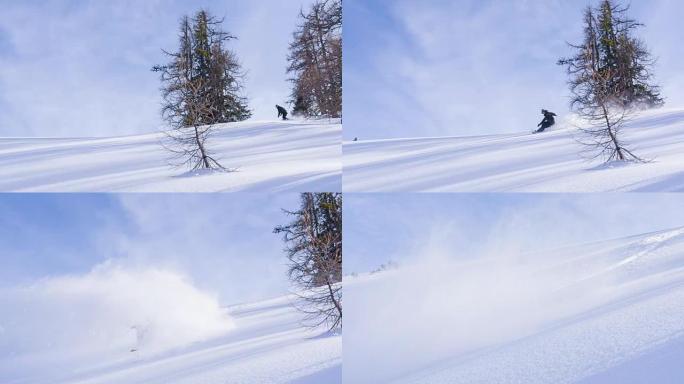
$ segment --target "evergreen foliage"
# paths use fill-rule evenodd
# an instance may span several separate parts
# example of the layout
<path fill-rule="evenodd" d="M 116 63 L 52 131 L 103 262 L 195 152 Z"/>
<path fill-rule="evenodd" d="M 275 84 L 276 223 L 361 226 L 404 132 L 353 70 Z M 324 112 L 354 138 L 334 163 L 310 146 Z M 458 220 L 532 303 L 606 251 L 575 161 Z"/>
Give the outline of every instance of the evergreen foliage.
<path fill-rule="evenodd" d="M 193 18 L 186 16 L 182 18 L 180 23 L 179 48 L 177 52 L 164 52 L 170 59 L 170 64 L 154 66 L 153 71 L 161 72 L 163 106 L 162 115 L 172 129 L 167 134 L 169 142 L 164 145 L 175 155 L 173 160 L 181 165 L 187 165 L 194 169 L 207 168 L 223 168 L 209 153 L 205 145 L 213 130 L 211 125 L 245 120 L 251 116 L 246 99 L 241 96 L 243 75 L 240 64 L 235 54 L 226 48 L 226 43 L 235 37 L 223 31 L 220 27 L 223 21 L 212 16 L 207 11 L 199 10 Z"/>
<path fill-rule="evenodd" d="M 627 7 L 623 7 L 611 0 L 602 0 L 598 7 L 588 7 L 584 13 L 584 41 L 578 45 L 570 45 L 576 52 L 574 56 L 560 59 L 557 64 L 565 66 L 570 77 L 569 86 L 572 94 L 571 107 L 588 122 L 589 126 L 581 128 L 584 134 L 580 142 L 586 145 L 593 157 L 602 157 L 607 162 L 615 160 L 643 160 L 629 150 L 620 137 L 620 130 L 635 109 L 661 106 L 663 102 L 657 86 L 651 84 L 653 61 L 643 42 L 632 35 L 633 30 L 642 25 L 626 17 Z"/>
<path fill-rule="evenodd" d="M 625 108 L 659 107 L 664 103 L 657 85 L 652 84 L 652 69 L 654 62 L 643 41 L 633 36 L 633 31 L 643 25 L 626 16 L 629 7 L 619 5 L 612 0 L 602 0 L 598 7 L 588 7 L 584 13 L 584 42 L 579 45 L 570 45 L 577 51 L 573 57 L 560 59 L 557 64 L 566 66 L 571 78 L 569 84 L 573 94 L 572 107 L 581 108 L 584 100 L 609 94 L 612 104 Z M 598 89 L 595 76 L 599 76 L 605 80 Z"/>

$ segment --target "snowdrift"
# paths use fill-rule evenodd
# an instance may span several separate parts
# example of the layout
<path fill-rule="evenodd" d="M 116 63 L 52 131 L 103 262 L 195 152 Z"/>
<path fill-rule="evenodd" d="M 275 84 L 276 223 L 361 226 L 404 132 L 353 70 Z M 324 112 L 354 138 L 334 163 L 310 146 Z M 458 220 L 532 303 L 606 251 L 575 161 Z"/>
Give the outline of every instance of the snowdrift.
<path fill-rule="evenodd" d="M 25 192 L 201 192 L 256 191 L 272 192 L 283 191 L 341 191 L 341 125 L 339 120 L 301 121 L 244 122 L 219 125 L 209 148 L 223 166 L 238 171 L 204 173 L 168 166 L 170 154 L 159 145 L 164 135 L 160 133 L 123 137 L 101 138 L 0 138 L 0 191 Z"/>
<path fill-rule="evenodd" d="M 105 265 L 84 276 L 52 278 L 26 287 L 0 290 L 0 305 L 9 311 L 0 311 L 0 381 L 4 384 L 85 384 L 128 383 L 152 384 L 301 383 L 341 383 L 341 336 L 326 333 L 325 329 L 308 330 L 301 325 L 303 315 L 292 307 L 293 295 L 258 302 L 222 307 L 212 295 L 198 290 L 186 279 L 173 272 L 158 270 L 133 271 Z"/>
<path fill-rule="evenodd" d="M 345 345 L 344 381 L 350 383 L 641 383 L 681 383 L 684 379 L 681 362 L 684 358 L 684 228 L 528 255 L 486 257 L 467 262 L 427 255 L 421 263 L 394 271 L 351 278 L 345 281 L 347 311 Z"/>
<path fill-rule="evenodd" d="M 344 143 L 344 190 L 350 192 L 408 191 L 423 192 L 678 192 L 684 191 L 684 109 L 663 109 L 640 113 L 623 129 L 623 139 L 636 154 L 652 162 L 644 164 L 629 163 L 601 165 L 601 160 L 589 161 L 580 153 L 585 149 L 577 142 L 578 130 L 569 123 L 561 123 L 542 134 L 531 134 L 532 128 L 520 130 L 525 133 L 470 137 L 420 138 L 364 141 Z"/>

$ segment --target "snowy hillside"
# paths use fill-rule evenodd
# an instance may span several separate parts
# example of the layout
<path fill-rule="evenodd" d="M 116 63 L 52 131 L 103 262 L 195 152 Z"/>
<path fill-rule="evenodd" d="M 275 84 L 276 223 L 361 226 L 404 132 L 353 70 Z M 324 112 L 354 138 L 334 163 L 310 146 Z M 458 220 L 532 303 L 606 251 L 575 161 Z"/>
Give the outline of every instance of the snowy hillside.
<path fill-rule="evenodd" d="M 351 192 L 373 191 L 490 192 L 595 192 L 630 191 L 647 192 L 684 191 L 684 109 L 647 111 L 637 116 L 624 130 L 624 140 L 637 155 L 653 161 L 645 164 L 617 164 L 601 165 L 600 161 L 589 162 L 578 153 L 584 148 L 576 142 L 577 130 L 568 123 L 560 123 L 552 130 L 542 134 L 530 134 L 534 127 L 510 127 L 522 133 L 471 137 L 416 138 L 351 142 L 344 144 L 344 190 Z"/>
<path fill-rule="evenodd" d="M 341 336 L 328 334 L 323 330 L 308 330 L 300 325 L 302 315 L 291 307 L 291 295 L 264 301 L 227 307 L 226 314 L 231 321 L 231 327 L 206 340 L 152 354 L 144 348 L 137 350 L 127 348 L 112 352 L 108 360 L 89 361 L 81 358 L 74 360 L 73 350 L 62 354 L 63 364 L 56 366 L 41 366 L 41 354 L 23 358 L 9 358 L 0 363 L 0 375 L 4 384 L 56 384 L 122 384 L 161 384 L 249 384 L 253 383 L 266 384 L 293 383 L 298 384 L 341 383 Z"/>
<path fill-rule="evenodd" d="M 100 138 L 0 138 L 0 191 L 63 192 L 85 192 L 89 191 L 116 192 L 120 191 L 165 192 L 185 191 L 190 192 L 259 191 L 339 191 L 341 187 L 341 123 L 327 121 L 298 121 L 248 122 L 225 124 L 218 129 L 209 148 L 224 167 L 238 170 L 236 172 L 190 173 L 185 169 L 176 169 L 168 165 L 169 154 L 159 144 L 163 136 L 159 133 L 124 137 Z"/>
<path fill-rule="evenodd" d="M 348 383 L 544 383 L 684 383 L 684 232 L 683 228 L 523 256 L 498 255 L 468 262 L 426 257 L 425 263 L 390 272 L 348 279 L 345 284 L 347 311 L 345 345 L 344 380 Z"/>

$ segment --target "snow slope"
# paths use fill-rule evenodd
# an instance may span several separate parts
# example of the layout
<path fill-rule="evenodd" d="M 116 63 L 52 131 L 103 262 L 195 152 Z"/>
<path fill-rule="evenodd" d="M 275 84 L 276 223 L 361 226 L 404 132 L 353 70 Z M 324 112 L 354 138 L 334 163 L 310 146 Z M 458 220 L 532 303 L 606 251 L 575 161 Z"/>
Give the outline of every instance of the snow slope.
<path fill-rule="evenodd" d="M 101 361 L 91 366 L 81 366 L 78 370 L 61 369 L 59 374 L 38 368 L 33 371 L 33 377 L 0 377 L 3 384 L 121 384 L 155 384 L 268 384 L 291 383 L 296 384 L 341 383 L 341 336 L 329 334 L 322 330 L 309 330 L 300 325 L 302 315 L 291 307 L 292 295 L 259 302 L 232 306 L 226 309 L 234 324 L 234 328 L 223 335 L 187 346 L 148 356 L 144 350 L 134 352 L 123 350 L 110 361 Z M 0 363 L 0 376 L 12 369 Z"/>
<path fill-rule="evenodd" d="M 238 169 L 235 173 L 191 173 L 168 165 L 169 154 L 159 144 L 164 134 L 158 133 L 134 136 L 105 138 L 0 138 L 0 191 L 37 192 L 116 192 L 120 191 L 167 192 L 185 191 L 190 192 L 249 191 L 341 191 L 341 124 L 336 120 L 326 121 L 299 121 L 245 122 L 220 125 L 210 144 L 210 149 L 226 168 Z"/>
<path fill-rule="evenodd" d="M 577 130 L 568 123 L 559 123 L 555 129 L 536 135 L 531 134 L 533 127 L 522 129 L 523 133 L 470 137 L 417 138 L 350 142 L 344 143 L 344 190 L 351 192 L 391 191 L 458 192 L 602 192 L 623 191 L 646 192 L 684 191 L 684 109 L 644 111 L 624 128 L 624 140 L 637 155 L 653 161 L 645 164 L 619 164 L 601 165 L 601 161 L 588 161 L 578 153 L 584 149 L 577 141 Z"/>
<path fill-rule="evenodd" d="M 427 261 L 422 265 L 403 268 L 397 271 L 349 279 L 344 283 L 347 304 L 344 380 L 349 383 L 527 383 L 617 383 L 684 383 L 684 228 L 512 258 L 494 257 L 472 262 Z"/>

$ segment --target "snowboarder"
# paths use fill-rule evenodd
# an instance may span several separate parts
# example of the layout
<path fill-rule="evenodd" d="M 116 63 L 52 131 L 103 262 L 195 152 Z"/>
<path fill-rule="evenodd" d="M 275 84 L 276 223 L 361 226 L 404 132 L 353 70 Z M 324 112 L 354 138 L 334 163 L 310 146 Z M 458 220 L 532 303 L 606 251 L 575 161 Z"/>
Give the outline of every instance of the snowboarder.
<path fill-rule="evenodd" d="M 276 105 L 276 108 L 278 112 L 278 117 L 282 117 L 283 120 L 288 120 L 287 117 L 288 113 L 286 109 L 278 105 Z"/>
<path fill-rule="evenodd" d="M 542 110 L 542 114 L 544 115 L 544 119 L 538 124 L 539 129 L 535 131 L 535 133 L 539 133 L 552 126 L 555 124 L 555 118 L 556 114 L 547 110 L 543 109 Z"/>

